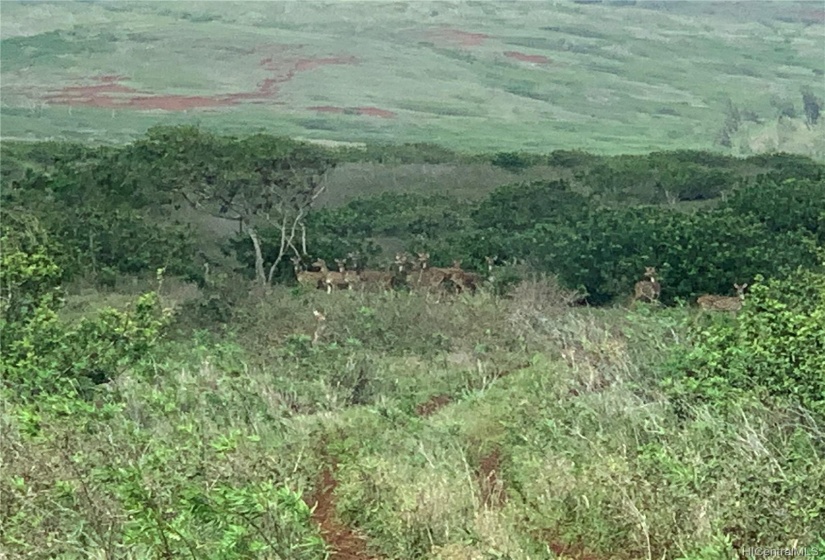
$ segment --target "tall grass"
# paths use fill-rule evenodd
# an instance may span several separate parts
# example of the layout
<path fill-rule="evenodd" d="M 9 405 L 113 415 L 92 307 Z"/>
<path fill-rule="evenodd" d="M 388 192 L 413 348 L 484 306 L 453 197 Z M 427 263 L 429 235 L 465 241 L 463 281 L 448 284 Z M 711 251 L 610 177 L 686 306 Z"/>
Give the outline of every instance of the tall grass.
<path fill-rule="evenodd" d="M 181 334 L 110 385 L 92 408 L 82 413 L 6 404 L 2 414 L 1 544 L 12 558 L 149 558 L 176 548 L 193 557 L 215 557 L 232 531 L 220 521 L 236 514 L 223 495 L 269 504 L 258 518 L 286 557 L 322 558 L 317 527 L 276 489 L 283 486 L 313 504 L 326 464 L 334 470 L 337 516 L 366 537 L 370 550 L 384 558 L 735 558 L 738 546 L 813 546 L 825 531 L 816 501 L 825 485 L 821 424 L 801 409 L 743 402 L 724 414 L 709 406 L 678 413 L 659 388 L 662 365 L 674 347 L 684 343 L 690 310 L 634 308 L 593 309 L 568 305 L 577 298 L 547 279 L 522 284 L 509 299 L 490 295 L 441 297 L 407 293 L 309 292 L 279 287 L 264 295 L 239 290 L 229 326 L 220 333 Z M 326 327 L 313 344 L 316 309 L 327 317 Z M 219 514 L 213 518 L 194 508 L 196 497 Z M 160 535 L 179 535 L 166 545 Z M 173 292 L 189 299 L 189 288 Z"/>

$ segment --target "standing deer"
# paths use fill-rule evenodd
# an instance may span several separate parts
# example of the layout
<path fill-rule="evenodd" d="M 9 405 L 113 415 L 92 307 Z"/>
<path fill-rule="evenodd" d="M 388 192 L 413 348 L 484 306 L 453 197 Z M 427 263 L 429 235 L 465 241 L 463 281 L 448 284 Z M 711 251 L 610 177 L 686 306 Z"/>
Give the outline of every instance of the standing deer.
<path fill-rule="evenodd" d="M 486 256 L 485 258 L 486 266 L 487 264 L 488 273 L 491 277 L 493 275 L 493 271 L 496 263 L 500 260 L 499 257 Z"/>
<path fill-rule="evenodd" d="M 469 290 L 471 293 L 475 293 L 478 287 L 483 281 L 483 277 L 479 274 L 461 269 L 461 261 L 454 261 L 452 269 L 453 271 L 449 278 L 450 280 L 455 286 L 459 293 Z"/>
<path fill-rule="evenodd" d="M 354 285 L 359 284 L 359 273 L 355 270 L 346 270 L 346 259 L 336 259 L 336 263 L 344 282 L 336 287 L 343 289 L 344 288 L 352 290 Z"/>
<path fill-rule="evenodd" d="M 376 287 L 387 291 L 392 290 L 396 275 L 393 271 L 373 269 L 359 269 L 357 258 L 357 254 L 351 252 L 348 256 L 353 262 L 353 267 L 357 272 L 359 284 L 363 289 L 370 287 Z M 393 267 L 397 266 L 399 257 L 396 255 L 396 262 Z"/>
<path fill-rule="evenodd" d="M 441 288 L 443 283 L 455 273 L 455 268 L 447 268 L 429 267 L 429 253 L 418 253 L 417 259 L 419 267 L 418 273 L 414 275 L 414 284 L 421 286 L 428 290 Z"/>
<path fill-rule="evenodd" d="M 734 284 L 737 294 L 735 297 L 712 295 L 709 294 L 698 297 L 697 302 L 701 309 L 705 310 L 724 311 L 737 311 L 741 309 L 744 301 L 744 291 L 749 284 L 745 283 L 741 285 Z"/>
<path fill-rule="evenodd" d="M 651 303 L 658 301 L 661 291 L 661 284 L 655 279 L 656 271 L 654 267 L 647 267 L 644 276 L 649 279 L 640 281 L 635 284 L 634 301 L 644 298 Z"/>
<path fill-rule="evenodd" d="M 325 261 L 322 259 L 317 259 L 312 265 L 319 267 L 324 279 L 324 283 L 327 293 L 331 293 L 334 287 L 346 286 L 345 275 L 338 271 L 330 271 L 327 266 Z"/>
<path fill-rule="evenodd" d="M 307 271 L 302 268 L 300 257 L 294 256 L 291 260 L 293 264 L 297 280 L 301 286 L 319 289 L 324 285 L 325 275 L 321 272 L 315 272 Z"/>

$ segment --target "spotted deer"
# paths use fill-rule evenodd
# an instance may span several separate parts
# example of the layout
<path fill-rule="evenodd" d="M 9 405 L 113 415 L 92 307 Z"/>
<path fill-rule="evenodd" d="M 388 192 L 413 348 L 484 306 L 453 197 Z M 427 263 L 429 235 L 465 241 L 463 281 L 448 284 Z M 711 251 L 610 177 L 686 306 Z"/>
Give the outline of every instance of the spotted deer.
<path fill-rule="evenodd" d="M 360 281 L 359 275 L 356 270 L 347 270 L 346 265 L 346 259 L 335 259 L 340 274 L 343 279 L 343 283 L 337 286 L 339 288 L 352 290 L 354 286 L 358 285 Z"/>
<path fill-rule="evenodd" d="M 661 284 L 655 279 L 656 271 L 654 267 L 647 267 L 644 276 L 648 279 L 636 282 L 634 289 L 634 301 L 645 299 L 651 303 L 658 301 L 661 293 Z"/>
<path fill-rule="evenodd" d="M 398 259 L 396 255 L 396 262 L 392 266 L 393 270 L 365 269 L 359 269 L 357 255 L 351 252 L 348 256 L 353 262 L 353 269 L 357 271 L 359 284 L 362 289 L 376 288 L 388 291 L 392 289 L 395 281 L 396 275 L 394 271 L 397 265 Z"/>
<path fill-rule="evenodd" d="M 731 297 L 729 296 L 722 296 L 706 294 L 697 298 L 697 302 L 701 309 L 705 310 L 722 311 L 736 311 L 740 310 L 744 302 L 744 291 L 749 284 L 745 283 L 743 284 L 733 284 L 738 296 Z"/>
<path fill-rule="evenodd" d="M 345 275 L 338 271 L 330 271 L 327 266 L 325 261 L 322 259 L 317 259 L 312 265 L 319 267 L 321 272 L 323 275 L 323 280 L 327 293 L 331 293 L 334 287 L 339 287 L 343 286 L 346 287 L 346 281 L 344 276 Z"/>
<path fill-rule="evenodd" d="M 296 256 L 291 259 L 293 264 L 297 280 L 299 285 L 310 288 L 321 289 L 324 285 L 325 275 L 321 272 L 306 271 L 302 266 L 300 258 Z"/>
<path fill-rule="evenodd" d="M 452 272 L 449 278 L 459 293 L 461 293 L 468 289 L 471 293 L 475 293 L 479 286 L 483 283 L 484 279 L 481 275 L 474 272 L 463 270 L 460 261 L 454 261 L 451 268 Z"/>
<path fill-rule="evenodd" d="M 413 284 L 417 287 L 421 287 L 427 290 L 440 289 L 445 281 L 451 278 L 456 271 L 455 268 L 447 268 L 429 267 L 429 261 L 430 257 L 429 253 L 418 253 L 417 257 L 418 271 L 412 274 Z"/>

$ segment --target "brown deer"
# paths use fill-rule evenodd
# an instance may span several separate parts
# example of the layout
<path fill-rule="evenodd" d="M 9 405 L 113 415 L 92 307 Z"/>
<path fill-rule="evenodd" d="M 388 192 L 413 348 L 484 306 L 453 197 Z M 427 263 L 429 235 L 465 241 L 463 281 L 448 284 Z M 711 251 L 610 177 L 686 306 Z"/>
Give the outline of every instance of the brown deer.
<path fill-rule="evenodd" d="M 321 272 L 317 272 L 307 271 L 303 269 L 300 258 L 296 256 L 291 259 L 293 264 L 297 280 L 299 285 L 310 288 L 320 289 L 324 286 L 325 275 Z"/>
<path fill-rule="evenodd" d="M 358 272 L 355 270 L 346 270 L 346 259 L 335 259 L 336 263 L 343 280 L 343 284 L 336 286 L 339 288 L 352 290 L 354 286 L 359 284 L 360 280 Z"/>
<path fill-rule="evenodd" d="M 325 261 L 322 259 L 317 259 L 312 265 L 319 267 L 321 272 L 323 275 L 323 280 L 327 293 L 331 293 L 334 287 L 346 286 L 346 281 L 344 275 L 338 271 L 330 271 L 327 266 Z"/>
<path fill-rule="evenodd" d="M 651 303 L 657 302 L 661 293 L 661 284 L 655 279 L 656 271 L 654 267 L 647 267 L 644 276 L 649 280 L 643 280 L 636 283 L 634 288 L 634 301 L 644 298 Z"/>
<path fill-rule="evenodd" d="M 722 311 L 736 311 L 740 310 L 744 302 L 744 291 L 749 284 L 745 283 L 741 285 L 734 284 L 737 294 L 735 297 L 712 295 L 709 294 L 698 297 L 697 302 L 701 309 L 705 310 Z"/>
<path fill-rule="evenodd" d="M 387 270 L 379 270 L 366 268 L 362 269 L 358 266 L 358 257 L 355 253 L 351 253 L 347 256 L 353 261 L 353 266 L 354 270 L 358 271 L 358 279 L 362 288 L 366 289 L 368 287 L 374 286 L 387 291 L 391 290 L 395 281 L 395 273 Z M 397 266 L 398 260 L 398 256 L 396 256 L 396 262 L 393 267 Z"/>
<path fill-rule="evenodd" d="M 456 268 L 441 268 L 429 266 L 430 253 L 418 253 L 417 259 L 418 267 L 418 272 L 413 274 L 413 284 L 417 287 L 422 287 L 429 291 L 433 289 L 440 289 L 445 281 L 451 278 L 456 271 Z"/>
<path fill-rule="evenodd" d="M 485 279 L 479 274 L 470 271 L 466 271 L 461 268 L 461 261 L 455 260 L 451 269 L 453 271 L 449 278 L 459 293 L 461 293 L 468 289 L 471 293 L 475 293 L 479 286 Z"/>

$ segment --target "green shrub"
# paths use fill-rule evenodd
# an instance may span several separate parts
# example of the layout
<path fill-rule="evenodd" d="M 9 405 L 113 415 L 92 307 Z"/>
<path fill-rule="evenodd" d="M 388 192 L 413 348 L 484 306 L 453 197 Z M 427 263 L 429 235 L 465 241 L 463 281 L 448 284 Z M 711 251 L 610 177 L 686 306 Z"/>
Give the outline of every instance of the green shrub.
<path fill-rule="evenodd" d="M 564 181 L 537 181 L 503 186 L 497 189 L 481 202 L 473 213 L 472 218 L 478 228 L 493 228 L 505 232 L 522 231 L 528 229 L 538 223 L 557 223 L 575 220 L 586 209 L 589 202 L 586 197 L 571 190 L 570 185 Z"/>
<path fill-rule="evenodd" d="M 490 162 L 493 166 L 515 172 L 518 172 L 536 164 L 541 160 L 539 155 L 520 152 L 498 152 L 491 158 Z"/>
<path fill-rule="evenodd" d="M 735 213 L 750 215 L 763 224 L 769 231 L 780 234 L 792 231 L 805 230 L 811 233 L 821 244 L 825 244 L 825 178 L 817 181 L 805 179 L 789 179 L 782 181 L 777 181 L 761 176 L 753 183 L 733 193 L 723 206 Z"/>
<path fill-rule="evenodd" d="M 678 201 L 712 199 L 732 187 L 736 179 L 735 175 L 725 168 L 715 168 L 688 162 L 677 152 L 675 156 L 667 153 L 658 153 L 645 156 L 621 156 L 604 160 L 579 173 L 577 178 L 601 199 L 613 203 L 626 204 L 631 201 L 636 203 L 651 204 L 672 203 Z"/>
<path fill-rule="evenodd" d="M 766 172 L 772 180 L 781 181 L 791 178 L 818 180 L 825 178 L 825 165 L 803 155 L 780 152 L 781 153 L 761 154 L 747 158 L 747 163 L 753 164 L 764 167 Z"/>
<path fill-rule="evenodd" d="M 663 303 L 673 302 L 676 298 L 689 299 L 701 293 L 727 293 L 734 282 L 747 282 L 760 273 L 780 276 L 800 266 L 812 267 L 818 261 L 814 242 L 806 232 L 791 231 L 777 234 L 749 215 L 737 215 L 726 209 L 688 214 L 651 207 L 613 208 L 592 209 L 585 217 L 570 225 L 539 224 L 518 236 L 513 244 L 541 270 L 556 273 L 566 286 L 587 291 L 591 303 L 604 304 L 620 296 L 631 296 L 634 282 L 640 279 L 645 266 L 654 266 L 659 270 Z"/>
<path fill-rule="evenodd" d="M 676 371 L 666 382 L 673 396 L 715 403 L 724 403 L 739 395 L 750 394 L 763 398 L 777 397 L 794 401 L 825 416 L 825 274 L 801 270 L 790 279 L 765 281 L 760 278 L 753 285 L 738 318 L 714 317 L 711 323 L 697 327 L 692 348 L 679 352 L 671 365 Z"/>
<path fill-rule="evenodd" d="M 167 318 L 161 314 L 157 294 L 151 293 L 139 298 L 133 310 L 103 309 L 97 317 L 83 319 L 75 325 L 64 324 L 57 315 L 63 301 L 59 297 L 61 272 L 49 253 L 49 239 L 35 225 L 21 235 L 20 230 L 4 234 L 0 240 L 2 251 L 2 266 L 0 276 L 2 306 L 0 318 L 0 337 L 3 341 L 0 377 L 13 396 L 22 398 L 69 389 L 73 390 L 112 380 L 125 367 L 142 359 L 162 334 Z"/>

